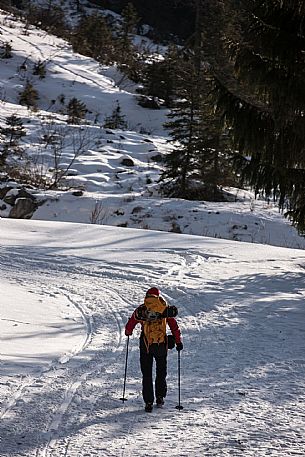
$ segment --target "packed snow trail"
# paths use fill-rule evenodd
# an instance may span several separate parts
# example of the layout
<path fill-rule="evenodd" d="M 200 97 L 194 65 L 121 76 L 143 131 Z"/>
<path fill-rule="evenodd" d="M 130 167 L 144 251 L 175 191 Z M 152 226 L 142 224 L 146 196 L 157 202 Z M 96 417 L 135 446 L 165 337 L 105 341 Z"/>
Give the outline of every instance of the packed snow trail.
<path fill-rule="evenodd" d="M 300 251 L 164 233 L 72 224 L 8 220 L 0 219 L 0 255 L 1 281 L 9 282 L 17 300 L 21 295 L 20 288 L 31 297 L 25 303 L 28 325 L 36 315 L 31 313 L 36 297 L 44 297 L 42 305 L 53 302 L 52 321 L 56 321 L 55 310 L 63 317 L 62 327 L 54 334 L 40 335 L 41 344 L 52 341 L 54 355 L 35 366 L 35 348 L 14 366 L 13 352 L 17 350 L 16 341 L 11 339 L 10 361 L 1 353 L 0 414 L 0 456 L 7 457 L 155 456 L 209 456 L 283 457 L 305 455 L 304 419 L 305 415 L 305 356 L 304 281 L 305 253 Z M 168 394 L 164 407 L 149 414 L 143 412 L 138 346 L 139 328 L 130 339 L 126 391 L 127 402 L 119 401 L 122 394 L 126 345 L 124 326 L 133 309 L 141 303 L 146 288 L 157 285 L 169 303 L 177 305 L 185 349 L 181 352 L 181 399 L 184 409 L 177 412 L 177 351 L 170 351 L 168 359 Z M 68 316 L 61 309 L 66 300 L 81 338 L 71 345 L 66 338 L 66 348 L 60 345 L 59 337 L 75 328 L 64 324 Z M 0 330 L 15 331 L 5 305 L 0 322 Z M 21 317 L 15 316 L 14 321 L 26 321 Z"/>

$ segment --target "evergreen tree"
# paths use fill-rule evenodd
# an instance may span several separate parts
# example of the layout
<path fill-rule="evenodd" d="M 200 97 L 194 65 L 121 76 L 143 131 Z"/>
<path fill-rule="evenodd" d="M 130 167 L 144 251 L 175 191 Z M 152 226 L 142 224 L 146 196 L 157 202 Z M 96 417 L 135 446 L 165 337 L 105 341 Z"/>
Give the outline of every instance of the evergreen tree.
<path fill-rule="evenodd" d="M 141 92 L 154 98 L 163 99 L 166 107 L 171 107 L 174 96 L 175 76 L 176 76 L 178 60 L 178 51 L 175 45 L 170 45 L 162 60 L 156 60 L 146 63 L 143 73 L 143 79 Z"/>
<path fill-rule="evenodd" d="M 5 120 L 6 127 L 1 127 L 0 130 L 1 137 L 3 137 L 3 140 L 1 144 L 0 155 L 0 165 L 4 166 L 7 159 L 10 153 L 14 153 L 18 152 L 19 148 L 19 142 L 22 137 L 26 135 L 26 132 L 23 125 L 22 119 L 15 114 L 7 117 Z"/>
<path fill-rule="evenodd" d="M 235 178 L 232 172 L 232 161 L 230 160 L 232 153 L 228 132 L 223 120 L 222 113 L 216 110 L 210 95 L 212 88 L 210 69 L 204 59 L 202 44 L 204 37 L 202 30 L 202 19 L 203 15 L 202 4 L 201 0 L 196 0 L 197 13 L 195 31 L 184 50 L 176 68 L 175 74 L 176 100 L 169 116 L 171 121 L 165 126 L 170 130 L 174 146 L 173 152 L 166 157 L 166 169 L 162 176 L 162 180 L 168 182 L 162 186 L 167 194 L 184 198 L 216 200 L 223 199 L 222 186 L 231 184 Z"/>
<path fill-rule="evenodd" d="M 233 162 L 233 152 L 232 141 L 230 131 L 224 124 L 223 119 L 214 107 L 208 94 L 210 94 L 209 87 L 211 82 L 208 74 L 203 74 L 202 81 L 202 92 L 207 95 L 202 98 L 200 109 L 200 136 L 199 140 L 200 146 L 200 153 L 198 159 L 198 179 L 202 184 L 202 188 L 201 192 L 204 199 L 211 201 L 220 201 L 224 199 L 223 190 L 223 186 L 238 186 L 239 182 L 237 175 L 234 173 Z"/>
<path fill-rule="evenodd" d="M 102 63 L 107 64 L 113 62 L 114 56 L 114 44 L 111 31 L 103 17 L 99 15 L 91 15 L 82 17 L 79 23 L 73 32 L 71 40 L 74 51 L 82 53 L 91 57 Z"/>
<path fill-rule="evenodd" d="M 33 108 L 31 109 L 36 109 L 37 107 L 37 102 L 39 98 L 38 92 L 37 91 L 29 81 L 27 81 L 23 91 L 19 94 L 19 104 L 27 106 L 28 109 Z"/>
<path fill-rule="evenodd" d="M 25 11 L 26 17 L 26 28 L 30 24 L 34 25 L 43 29 L 58 36 L 62 37 L 66 37 L 69 29 L 68 25 L 65 20 L 65 15 L 63 9 L 59 6 L 54 4 L 54 2 L 50 2 L 45 6 L 41 6 L 33 4 L 33 2 L 29 2 Z"/>
<path fill-rule="evenodd" d="M 200 77 L 200 130 L 199 138 L 200 148 L 200 154 L 198 160 L 198 177 L 203 186 L 201 192 L 204 199 L 216 201 L 224 199 L 222 187 L 224 186 L 237 185 L 238 180 L 236 175 L 233 170 L 233 160 L 232 139 L 228 128 L 220 111 L 216 109 L 215 104 L 211 96 L 213 89 L 213 81 L 209 63 L 206 61 L 204 53 L 204 42 L 208 40 L 212 46 L 215 46 L 214 40 L 210 34 L 210 25 L 204 24 L 204 18 L 207 14 L 206 8 L 210 1 L 192 0 L 195 12 L 195 25 L 194 32 L 188 41 L 188 51 L 191 55 L 195 71 Z M 216 47 L 214 47 L 214 52 L 217 52 Z M 210 21 L 210 17 L 206 18 Z"/>
<path fill-rule="evenodd" d="M 133 43 L 132 40 L 137 30 L 139 19 L 137 12 L 132 3 L 128 3 L 122 12 L 122 22 L 117 32 L 116 45 L 116 59 L 118 63 L 118 68 L 132 80 L 138 82 L 139 80 L 142 67 L 141 61 Z"/>
<path fill-rule="evenodd" d="M 172 152 L 166 156 L 165 163 L 166 168 L 160 180 L 168 182 L 163 187 L 166 195 L 185 198 L 191 198 L 195 168 L 197 159 L 200 153 L 199 131 L 200 123 L 199 107 L 200 105 L 200 80 L 193 67 L 187 62 L 181 62 L 179 74 L 177 78 L 176 93 L 176 99 L 173 107 L 168 115 L 169 121 L 164 125 L 170 132 L 174 146 Z"/>
<path fill-rule="evenodd" d="M 9 42 L 5 42 L 1 47 L 0 55 L 1 59 L 5 59 L 12 58 L 12 47 L 10 43 Z"/>
<path fill-rule="evenodd" d="M 82 121 L 81 120 L 85 118 L 86 114 L 88 111 L 85 104 L 76 98 L 74 96 L 69 102 L 67 106 L 68 123 L 73 124 L 78 124 Z"/>
<path fill-rule="evenodd" d="M 38 76 L 39 76 L 39 79 L 44 79 L 46 75 L 46 63 L 44 62 L 39 59 L 34 65 L 33 71 L 33 75 Z"/>
<path fill-rule="evenodd" d="M 225 2 L 216 2 L 222 14 L 223 49 L 217 60 L 209 53 L 213 67 L 217 92 L 218 105 L 231 127 L 239 154 L 236 161 L 244 176 L 257 192 L 263 191 L 268 197 L 271 193 L 278 199 L 281 208 L 287 207 L 289 216 L 300 231 L 305 232 L 305 157 L 304 153 L 305 135 L 305 88 L 304 84 L 305 64 L 305 44 L 304 27 L 305 13 L 304 2 L 300 0 L 285 0 L 278 2 L 264 0 L 258 1 L 242 0 L 244 1 L 229 0 Z"/>
<path fill-rule="evenodd" d="M 125 117 L 121 112 L 121 108 L 118 102 L 116 107 L 113 111 L 111 115 L 105 118 L 104 127 L 104 128 L 115 129 L 120 129 L 122 130 L 127 129 L 127 123 Z"/>
<path fill-rule="evenodd" d="M 22 119 L 15 114 L 12 115 L 7 117 L 5 120 L 6 127 L 0 129 L 1 134 L 6 138 L 6 142 L 9 147 L 12 147 L 17 146 L 18 143 L 21 138 L 27 134 L 23 125 Z"/>
<path fill-rule="evenodd" d="M 91 0 L 91 2 L 102 7 L 103 8 L 113 10 L 120 15 L 128 3 L 132 3 L 143 20 L 143 24 L 148 24 L 152 27 L 149 32 L 150 38 L 154 38 L 169 41 L 174 37 L 179 37 L 186 38 L 192 33 L 194 22 L 194 15 L 193 0 L 107 0 Z"/>
<path fill-rule="evenodd" d="M 127 49 L 130 45 L 132 38 L 136 33 L 138 24 L 140 19 L 139 18 L 136 9 L 132 3 L 128 3 L 121 13 L 122 17 L 122 22 L 121 26 L 119 30 L 119 35 L 121 42 L 122 48 L 122 52 Z"/>

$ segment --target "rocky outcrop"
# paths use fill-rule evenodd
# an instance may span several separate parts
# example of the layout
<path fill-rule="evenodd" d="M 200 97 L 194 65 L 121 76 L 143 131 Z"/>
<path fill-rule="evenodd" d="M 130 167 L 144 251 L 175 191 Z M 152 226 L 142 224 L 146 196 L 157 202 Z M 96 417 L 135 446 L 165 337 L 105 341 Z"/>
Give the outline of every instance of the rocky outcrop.
<path fill-rule="evenodd" d="M 20 188 L 15 182 L 5 183 L 4 187 L 0 187 L 0 203 L 3 202 L 0 206 L 0 211 L 5 211 L 4 217 L 7 217 L 21 219 L 27 219 L 31 218 L 33 214 L 38 207 L 39 204 L 35 196 L 31 194 L 28 190 L 23 187 Z"/>
<path fill-rule="evenodd" d="M 5 197 L 8 192 L 12 189 L 14 188 L 11 186 L 6 186 L 2 188 L 0 188 L 0 200 L 4 200 Z"/>
<path fill-rule="evenodd" d="M 37 209 L 38 205 L 32 198 L 21 197 L 16 199 L 15 203 L 9 214 L 10 219 L 11 218 L 20 219 L 30 219 L 35 211 Z"/>

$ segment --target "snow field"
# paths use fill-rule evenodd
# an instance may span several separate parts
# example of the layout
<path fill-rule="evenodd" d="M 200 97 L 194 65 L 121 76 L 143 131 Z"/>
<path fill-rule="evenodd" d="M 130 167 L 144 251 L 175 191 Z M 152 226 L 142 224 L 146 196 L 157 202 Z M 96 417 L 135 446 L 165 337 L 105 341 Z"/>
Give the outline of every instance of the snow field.
<path fill-rule="evenodd" d="M 0 394 L 1 406 L 6 408 L 0 427 L 0 455 L 7 456 L 142 456 L 172 455 L 177 456 L 276 456 L 303 455 L 305 448 L 304 433 L 304 283 L 303 279 L 305 254 L 301 251 L 174 234 L 74 224 L 0 219 L 0 226 L 2 282 L 8 284 L 17 298 L 30 294 L 30 299 L 24 300 L 29 321 L 33 321 L 37 313 L 36 300 L 43 288 L 47 303 L 53 303 L 53 312 L 62 323 L 59 332 L 67 338 L 52 339 L 52 367 L 47 362 L 43 370 L 31 370 L 27 363 L 37 353 L 37 347 L 32 345 L 32 354 L 25 354 L 18 375 L 12 370 L 13 362 L 2 358 Z M 134 307 L 140 304 L 146 289 L 151 285 L 159 286 L 165 298 L 180 309 L 178 319 L 185 347 L 181 354 L 181 398 L 184 409 L 177 412 L 177 351 L 171 351 L 168 358 L 168 395 L 164 409 L 147 414 L 143 412 L 138 346 L 139 328 L 130 340 L 126 390 L 127 402 L 123 404 L 119 399 L 122 395 L 126 344 L 124 326 Z M 71 353 L 71 346 L 75 348 L 75 337 L 81 334 L 68 329 L 61 310 L 67 297 L 82 330 L 82 348 L 77 339 L 78 350 Z M 8 327 L 7 316 L 12 312 L 7 305 L 0 321 L 0 332 Z M 51 338 L 42 331 L 46 323 L 41 320 L 41 339 L 49 343 Z M 10 353 L 14 355 L 16 340 L 11 339 Z M 72 340 L 67 343 L 70 330 Z"/>

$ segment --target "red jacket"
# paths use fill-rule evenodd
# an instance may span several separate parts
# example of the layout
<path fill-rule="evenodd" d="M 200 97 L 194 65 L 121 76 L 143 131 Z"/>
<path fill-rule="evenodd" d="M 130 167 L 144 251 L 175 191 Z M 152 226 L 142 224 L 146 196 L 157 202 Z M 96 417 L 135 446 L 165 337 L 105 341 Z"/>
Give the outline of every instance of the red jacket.
<path fill-rule="evenodd" d="M 179 327 L 175 318 L 173 317 L 167 317 L 166 321 L 170 328 L 171 332 L 175 339 L 176 344 L 181 342 L 181 333 Z M 135 327 L 139 322 L 143 328 L 143 321 L 136 319 L 135 315 L 136 311 L 137 310 L 135 310 L 132 315 L 129 319 L 125 327 L 125 335 L 127 336 L 132 335 L 132 333 Z"/>

